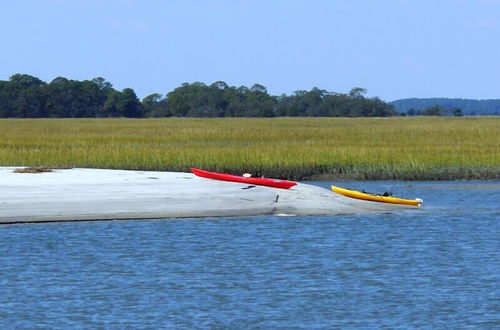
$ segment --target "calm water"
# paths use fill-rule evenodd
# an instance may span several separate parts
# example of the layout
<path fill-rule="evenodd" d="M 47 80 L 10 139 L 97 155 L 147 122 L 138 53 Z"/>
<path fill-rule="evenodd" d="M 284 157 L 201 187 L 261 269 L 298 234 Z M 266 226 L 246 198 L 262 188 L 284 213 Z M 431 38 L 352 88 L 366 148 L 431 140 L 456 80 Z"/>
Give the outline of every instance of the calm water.
<path fill-rule="evenodd" d="M 426 328 L 500 328 L 500 182 L 349 182 L 342 186 L 375 191 L 393 189 L 396 194 L 424 199 L 425 207 L 419 210 L 388 214 L 349 216 L 273 217 L 56 223 L 0 226 L 0 328 L 208 328 L 373 328 L 377 327 Z"/>

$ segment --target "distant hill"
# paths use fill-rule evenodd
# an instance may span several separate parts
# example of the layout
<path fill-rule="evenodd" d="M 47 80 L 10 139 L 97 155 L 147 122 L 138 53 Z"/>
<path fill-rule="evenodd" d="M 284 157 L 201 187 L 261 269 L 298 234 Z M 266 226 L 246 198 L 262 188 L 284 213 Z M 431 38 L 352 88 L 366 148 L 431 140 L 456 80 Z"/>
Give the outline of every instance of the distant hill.
<path fill-rule="evenodd" d="M 458 108 L 461 109 L 464 115 L 500 115 L 500 99 L 477 100 L 473 99 L 444 98 L 410 98 L 406 99 L 402 99 L 393 101 L 388 103 L 393 105 L 396 110 L 400 112 L 406 112 L 411 109 L 418 110 L 422 110 L 436 105 L 446 109 L 454 109 Z"/>

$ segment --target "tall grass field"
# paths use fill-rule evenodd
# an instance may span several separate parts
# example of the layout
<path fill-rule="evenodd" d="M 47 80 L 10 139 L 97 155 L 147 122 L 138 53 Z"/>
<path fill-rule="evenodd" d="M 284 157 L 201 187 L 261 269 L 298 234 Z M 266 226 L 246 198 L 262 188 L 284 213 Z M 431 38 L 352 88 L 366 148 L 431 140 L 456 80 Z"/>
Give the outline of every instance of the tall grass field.
<path fill-rule="evenodd" d="M 0 119 L 0 166 L 27 166 L 74 167 L 174 171 L 188 171 L 190 167 L 241 174 L 247 172 L 272 177 L 299 179 L 317 178 L 332 179 L 390 179 L 413 180 L 462 179 L 500 179 L 500 117 L 399 117 L 395 118 L 288 118 L 254 119 L 239 118 L 207 119 L 171 118 L 161 119 Z"/>

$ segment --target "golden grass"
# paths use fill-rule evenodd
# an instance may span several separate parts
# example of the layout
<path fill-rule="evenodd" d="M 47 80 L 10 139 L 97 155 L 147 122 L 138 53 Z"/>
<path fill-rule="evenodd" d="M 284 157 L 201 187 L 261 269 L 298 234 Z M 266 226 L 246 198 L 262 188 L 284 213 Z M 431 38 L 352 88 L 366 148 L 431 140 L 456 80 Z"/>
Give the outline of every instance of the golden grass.
<path fill-rule="evenodd" d="M 191 167 L 238 173 L 257 172 L 269 176 L 301 179 L 323 175 L 333 178 L 374 179 L 419 179 L 500 178 L 500 117 L 433 117 L 399 118 L 347 118 L 193 119 L 185 118 L 151 119 L 14 119 L 0 120 L 0 166 L 56 166 L 181 171 L 186 171 Z"/>

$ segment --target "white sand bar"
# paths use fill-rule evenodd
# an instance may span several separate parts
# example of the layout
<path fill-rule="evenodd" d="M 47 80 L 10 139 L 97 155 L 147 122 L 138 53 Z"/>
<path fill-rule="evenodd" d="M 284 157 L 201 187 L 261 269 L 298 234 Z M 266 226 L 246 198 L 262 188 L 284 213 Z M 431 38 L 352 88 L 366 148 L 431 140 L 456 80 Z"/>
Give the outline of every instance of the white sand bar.
<path fill-rule="evenodd" d="M 0 223 L 91 220 L 166 218 L 234 216 L 286 214 L 305 215 L 362 213 L 368 212 L 396 210 L 410 208 L 407 206 L 361 201 L 342 196 L 320 187 L 306 184 L 299 184 L 289 189 L 281 189 L 200 178 L 190 173 L 141 171 L 90 169 L 63 169 L 42 173 L 14 173 L 15 167 L 0 167 Z"/>

